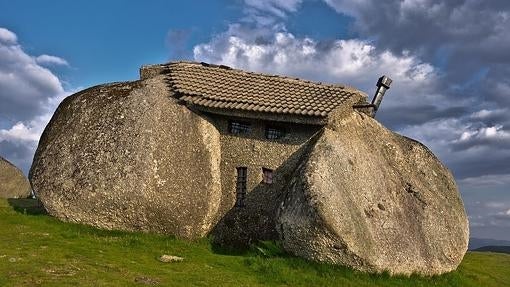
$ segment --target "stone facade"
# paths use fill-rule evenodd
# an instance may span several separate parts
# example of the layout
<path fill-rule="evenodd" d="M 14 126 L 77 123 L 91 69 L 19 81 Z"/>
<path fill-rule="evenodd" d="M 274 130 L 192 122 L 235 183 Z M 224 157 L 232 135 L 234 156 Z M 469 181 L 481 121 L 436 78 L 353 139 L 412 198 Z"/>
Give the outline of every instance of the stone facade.
<path fill-rule="evenodd" d="M 295 169 L 297 162 L 302 156 L 303 151 L 311 138 L 321 130 L 321 126 L 314 125 L 296 124 L 241 118 L 211 115 L 214 124 L 221 134 L 221 158 L 222 200 L 220 207 L 221 220 L 212 233 L 217 243 L 231 245 L 245 245 L 255 240 L 266 240 L 279 238 L 275 228 L 275 218 L 277 209 L 282 199 L 284 187 L 291 172 Z M 237 197 L 236 192 L 237 167 L 247 167 L 247 192 L 244 207 L 235 207 Z M 229 125 L 232 121 L 250 124 L 250 132 L 246 134 L 234 135 L 229 130 Z M 285 132 L 281 139 L 266 139 L 266 131 L 268 127 L 277 128 Z M 273 170 L 273 182 L 269 184 L 263 182 L 263 168 Z"/>

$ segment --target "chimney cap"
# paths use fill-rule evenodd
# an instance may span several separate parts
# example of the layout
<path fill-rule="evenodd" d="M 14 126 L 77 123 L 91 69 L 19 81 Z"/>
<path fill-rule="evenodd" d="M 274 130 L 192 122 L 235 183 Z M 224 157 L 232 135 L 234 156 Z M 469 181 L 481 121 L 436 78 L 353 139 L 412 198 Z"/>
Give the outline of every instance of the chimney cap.
<path fill-rule="evenodd" d="M 387 89 L 389 89 L 392 82 L 392 79 L 391 79 L 385 75 L 384 75 L 379 78 L 377 83 L 376 86 L 378 87 L 383 86 Z"/>

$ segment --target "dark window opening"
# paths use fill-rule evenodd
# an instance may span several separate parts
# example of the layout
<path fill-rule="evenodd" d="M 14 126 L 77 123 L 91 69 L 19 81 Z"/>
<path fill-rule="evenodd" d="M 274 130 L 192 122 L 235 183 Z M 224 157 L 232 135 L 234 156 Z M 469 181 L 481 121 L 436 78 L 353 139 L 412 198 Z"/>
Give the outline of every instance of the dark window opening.
<path fill-rule="evenodd" d="M 285 133 L 283 129 L 282 128 L 270 127 L 266 127 L 265 135 L 267 139 L 279 139 L 284 137 L 285 135 Z"/>
<path fill-rule="evenodd" d="M 235 206 L 238 207 L 244 207 L 245 205 L 245 200 L 247 188 L 247 168 L 245 167 L 237 167 L 237 172 L 236 193 L 236 201 Z"/>
<path fill-rule="evenodd" d="M 270 184 L 274 183 L 273 182 L 273 170 L 265 168 L 262 168 L 263 178 L 263 183 Z"/>
<path fill-rule="evenodd" d="M 245 134 L 250 132 L 250 123 L 244 122 L 233 121 L 229 122 L 229 132 L 233 134 Z"/>

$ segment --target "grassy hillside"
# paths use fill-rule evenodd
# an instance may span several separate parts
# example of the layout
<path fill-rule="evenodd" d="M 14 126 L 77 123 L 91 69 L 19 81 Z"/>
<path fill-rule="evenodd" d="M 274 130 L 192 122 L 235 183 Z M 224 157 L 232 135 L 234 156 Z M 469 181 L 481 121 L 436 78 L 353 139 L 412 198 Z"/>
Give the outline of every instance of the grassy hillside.
<path fill-rule="evenodd" d="M 430 277 L 390 277 L 386 274 L 370 275 L 348 269 L 309 262 L 282 254 L 274 244 L 262 244 L 243 254 L 224 253 L 213 249 L 207 240 L 188 242 L 157 235 L 111 231 L 103 231 L 81 225 L 62 223 L 48 216 L 40 214 L 41 210 L 30 206 L 30 201 L 24 200 L 9 201 L 0 200 L 0 286 L 510 286 L 510 256 L 502 254 L 469 252 L 457 271 L 442 276 Z M 185 257 L 184 262 L 172 263 L 161 263 L 156 259 L 163 254 Z"/>

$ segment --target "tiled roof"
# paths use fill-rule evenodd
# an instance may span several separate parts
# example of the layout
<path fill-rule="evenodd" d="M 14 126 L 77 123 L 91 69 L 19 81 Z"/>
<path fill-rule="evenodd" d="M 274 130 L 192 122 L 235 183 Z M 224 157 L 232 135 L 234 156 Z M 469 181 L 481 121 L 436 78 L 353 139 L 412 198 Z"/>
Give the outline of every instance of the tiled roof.
<path fill-rule="evenodd" d="M 190 104 L 211 108 L 238 110 L 307 116 L 324 117 L 334 109 L 344 104 L 350 104 L 364 97 L 361 92 L 341 85 L 332 85 L 313 82 L 286 77 L 241 71 L 224 66 L 211 65 L 205 63 L 183 62 L 174 62 L 167 64 L 169 81 L 178 98 Z"/>

